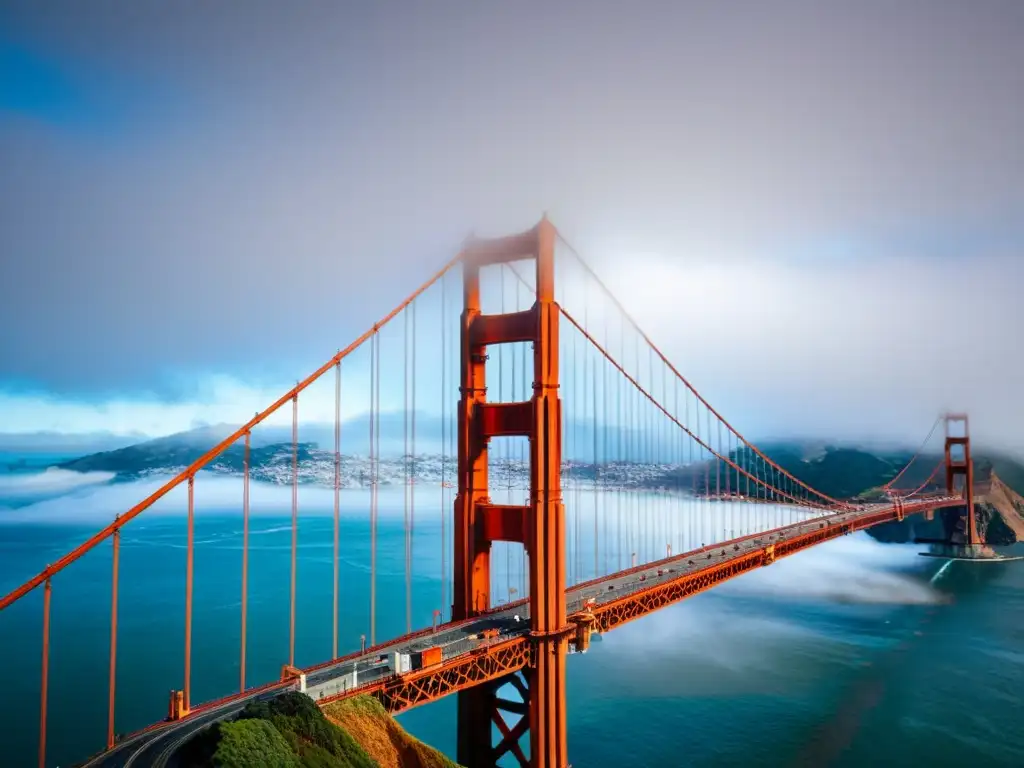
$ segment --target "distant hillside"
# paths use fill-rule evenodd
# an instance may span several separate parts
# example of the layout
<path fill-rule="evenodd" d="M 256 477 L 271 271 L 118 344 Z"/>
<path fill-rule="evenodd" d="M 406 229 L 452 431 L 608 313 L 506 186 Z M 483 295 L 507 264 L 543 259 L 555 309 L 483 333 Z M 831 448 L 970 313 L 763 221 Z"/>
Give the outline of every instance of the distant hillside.
<path fill-rule="evenodd" d="M 856 497 L 864 492 L 887 483 L 910 458 L 910 454 L 883 458 L 859 449 L 825 446 L 813 451 L 807 451 L 805 446 L 778 443 L 761 450 L 773 461 L 803 482 L 825 494 L 840 499 Z M 724 462 L 716 460 L 709 464 L 705 462 L 694 466 L 672 469 L 665 474 L 671 483 L 680 481 L 683 488 L 695 488 L 697 493 L 725 491 L 727 474 L 730 489 L 735 490 L 737 471 Z M 733 451 L 729 457 L 740 466 L 754 467 L 756 463 Z M 741 489 L 745 490 L 747 481 L 742 475 L 739 479 Z"/>
<path fill-rule="evenodd" d="M 146 441 L 118 449 L 96 453 L 59 463 L 58 468 L 80 472 L 107 472 L 115 474 L 115 482 L 128 482 L 152 475 L 176 473 L 190 465 L 237 429 L 230 425 L 216 425 Z M 249 469 L 254 480 L 275 483 L 291 483 L 292 449 L 290 428 L 262 427 L 252 433 Z M 334 484 L 333 425 L 300 426 L 298 450 L 299 483 Z M 360 417 L 342 424 L 342 482 L 345 487 L 368 486 L 373 468 L 369 459 L 369 419 Z M 440 440 L 432 440 L 431 433 L 440 434 L 440 419 L 423 417 L 417 419 L 415 475 L 423 482 L 441 482 L 442 471 L 455 472 L 454 443 L 449 443 L 447 458 L 442 461 Z M 399 414 L 383 414 L 377 431 L 380 436 L 380 457 L 377 468 L 382 486 L 405 483 L 405 424 Z M 594 477 L 592 458 L 595 432 L 589 425 L 575 424 L 567 428 L 565 460 L 568 483 Z M 602 464 L 602 481 L 627 486 L 658 484 L 656 480 L 665 470 L 660 465 L 636 459 Z M 489 456 L 496 475 L 521 487 L 528 475 L 528 453 L 525 441 L 510 455 L 508 446 L 496 446 Z M 240 476 L 244 466 L 244 443 L 239 441 L 229 447 L 206 467 L 207 472 Z M 633 444 L 626 431 L 598 429 L 600 455 L 615 458 L 615 450 Z M 647 446 L 655 456 L 657 446 Z M 671 455 L 666 447 L 662 455 Z"/>
<path fill-rule="evenodd" d="M 638 458 L 634 446 L 629 460 L 615 460 L 611 448 L 630 444 L 628 434 L 575 424 L 566 428 L 565 440 L 580 447 L 581 460 L 567 453 L 563 466 L 563 485 L 597 484 L 604 488 L 664 488 L 700 494 L 736 491 L 737 471 L 722 461 L 699 461 L 684 465 L 657 462 L 678 455 L 678 446 L 663 449 L 648 445 Z M 773 461 L 806 484 L 836 499 L 884 500 L 882 489 L 912 458 L 912 452 L 888 449 L 877 453 L 859 448 L 804 441 L 775 441 L 760 449 Z M 393 414 L 382 419 L 382 456 L 374 466 L 368 458 L 368 440 L 360 443 L 363 427 L 368 435 L 369 423 L 365 418 L 342 425 L 342 487 L 369 487 L 375 470 L 382 486 L 404 485 L 407 471 L 414 471 L 418 482 L 439 483 L 444 473 L 450 479 L 456 467 L 451 445 L 447 458 L 430 451 L 430 440 L 418 440 L 415 467 L 407 467 L 402 454 L 403 421 Z M 81 472 L 110 472 L 118 483 L 183 470 L 233 430 L 230 426 L 220 424 L 62 462 L 59 468 Z M 292 448 L 289 431 L 273 428 L 254 434 L 250 455 L 250 472 L 253 480 L 277 484 L 292 482 Z M 303 439 L 323 431 L 323 425 L 300 432 L 298 451 L 298 482 L 334 485 L 333 426 L 328 441 Z M 1009 493 L 1024 494 L 1024 464 L 1005 455 L 976 453 L 975 462 L 979 504 L 993 474 Z M 490 453 L 491 474 L 499 483 L 524 488 L 528 477 L 528 455 L 523 451 L 511 456 L 499 448 Z M 1014 504 L 1001 502 L 990 509 L 979 507 L 979 516 L 993 521 L 987 528 L 998 539 L 1024 538 L 1024 509 L 1018 526 Z M 913 518 L 905 522 L 872 529 L 871 535 L 885 541 L 910 541 L 916 537 L 937 538 L 942 532 L 934 526 Z M 921 455 L 899 479 L 896 487 L 907 490 L 922 486 L 942 459 L 939 455 Z M 243 473 L 244 445 L 236 442 L 209 465 L 206 471 L 233 476 Z M 756 462 L 735 450 L 729 457 L 741 466 L 756 466 Z M 941 490 L 945 481 L 940 469 L 926 490 Z M 593 438 L 598 437 L 599 454 L 610 459 L 592 463 Z M 388 439 L 397 446 L 397 452 L 383 450 Z M 739 491 L 747 492 L 748 480 L 740 477 Z"/>
<path fill-rule="evenodd" d="M 779 464 L 812 487 L 834 498 L 853 498 L 865 490 L 887 483 L 898 471 L 900 467 L 890 460 L 886 460 L 860 450 L 848 448 L 829 449 L 819 458 L 797 464 L 792 462 Z"/>
<path fill-rule="evenodd" d="M 909 462 L 914 454 L 890 450 L 877 454 L 858 448 L 826 446 L 813 448 L 804 443 L 777 443 L 761 449 L 767 456 L 804 483 L 836 499 L 884 500 L 888 497 L 882 490 Z M 1024 464 L 1005 455 L 975 453 L 975 505 L 978 530 L 985 544 L 1002 545 L 1024 541 Z M 650 485 L 682 488 L 712 494 L 736 489 L 736 471 L 721 461 L 715 461 L 674 468 L 649 479 Z M 953 508 L 942 512 L 929 522 L 920 516 L 873 527 L 867 533 L 878 540 L 889 543 L 907 543 L 919 538 L 947 538 L 957 530 L 963 515 L 962 509 Z M 945 475 L 940 466 L 942 455 L 920 455 L 899 478 L 895 487 L 905 490 L 941 491 L 945 486 Z M 741 466 L 756 465 L 735 452 L 729 457 Z M 741 477 L 739 482 L 740 493 L 746 493 L 747 480 Z"/>
<path fill-rule="evenodd" d="M 57 468 L 83 472 L 113 472 L 122 480 L 133 480 L 147 475 L 186 467 L 198 459 L 223 437 L 212 437 L 208 440 L 198 440 L 190 433 L 184 433 L 141 443 L 116 450 L 97 453 L 61 463 Z M 252 447 L 250 451 L 250 467 L 258 467 L 271 463 L 280 453 L 287 452 L 287 460 L 291 462 L 292 445 L 271 444 L 266 446 Z M 236 443 L 224 451 L 214 462 L 225 472 L 242 473 L 244 464 L 244 444 Z M 299 443 L 298 455 L 300 463 L 308 461 L 314 446 L 308 443 Z"/>
<path fill-rule="evenodd" d="M 220 424 L 202 427 L 162 437 L 131 442 L 124 440 L 113 446 L 103 444 L 103 451 L 80 455 L 79 459 L 64 463 L 61 467 L 75 470 L 100 469 L 128 474 L 155 469 L 162 464 L 168 466 L 183 466 L 220 442 L 239 428 L 237 424 Z M 562 455 L 566 461 L 593 463 L 596 451 L 602 461 L 619 461 L 631 463 L 650 463 L 657 456 L 673 456 L 678 449 L 678 442 L 673 435 L 644 434 L 644 440 L 640 440 L 639 431 L 580 420 L 564 424 Z M 381 414 L 372 427 L 381 456 L 390 459 L 402 456 L 406 449 L 406 425 L 404 415 L 398 411 Z M 418 412 L 416 416 L 416 454 L 441 454 L 445 422 L 435 415 Z M 355 456 L 369 454 L 370 420 L 367 413 L 341 422 L 342 453 Z M 311 450 L 334 451 L 334 423 L 302 423 L 300 410 L 298 441 Z M 251 443 L 253 448 L 292 445 L 291 426 L 261 425 L 252 430 Z M 451 415 L 448 433 L 448 452 L 454 451 L 455 418 Z M 237 446 L 239 457 L 242 445 L 240 439 Z M 492 452 L 496 455 L 503 451 L 499 449 Z"/>

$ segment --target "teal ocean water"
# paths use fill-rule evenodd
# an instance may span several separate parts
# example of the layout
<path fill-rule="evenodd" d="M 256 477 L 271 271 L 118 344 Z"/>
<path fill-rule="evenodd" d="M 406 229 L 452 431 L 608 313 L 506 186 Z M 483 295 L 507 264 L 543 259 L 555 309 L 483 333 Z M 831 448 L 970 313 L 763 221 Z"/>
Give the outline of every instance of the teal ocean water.
<path fill-rule="evenodd" d="M 609 633 L 586 654 L 568 659 L 568 732 L 571 763 L 575 766 L 765 765 L 1021 765 L 1024 761 L 1021 696 L 1024 680 L 1024 563 L 971 565 L 921 558 L 914 547 L 882 545 L 860 533 L 798 555 Z M 184 494 L 177 492 L 126 528 L 122 539 L 117 684 L 117 731 L 131 731 L 165 716 L 168 689 L 180 687 L 183 667 L 185 539 Z M 49 765 L 69 765 L 102 747 L 106 727 L 111 551 L 107 543 L 53 580 Z M 199 477 L 197 490 L 192 700 L 199 702 L 231 692 L 239 682 L 241 546 L 240 482 Z M 6 592 L 78 543 L 155 486 L 155 482 L 108 486 L 102 477 L 49 477 L 23 473 L 0 483 L 0 591 Z M 598 499 L 599 568 L 662 555 L 665 541 L 682 548 L 786 520 L 778 509 L 692 502 L 684 506 L 653 496 L 635 509 L 622 509 L 614 499 Z M 287 658 L 289 625 L 290 488 L 256 487 L 253 491 L 247 680 L 252 684 L 274 679 Z M 3 766 L 34 765 L 37 738 L 42 594 L 40 590 L 0 614 L 0 641 L 5 683 L 0 708 Z M 301 488 L 296 662 L 303 666 L 326 659 L 331 651 L 332 531 L 330 491 Z M 341 539 L 341 652 L 358 649 L 361 634 L 369 634 L 369 526 L 365 491 L 344 494 Z M 382 494 L 378 543 L 377 640 L 405 632 L 404 507 L 402 491 Z M 416 506 L 412 611 L 414 627 L 426 626 L 442 601 L 441 490 L 421 489 Z M 450 699 L 404 713 L 399 720 L 412 733 L 453 756 L 455 749 L 455 701 Z M 568 494 L 574 581 L 593 575 L 594 496 Z M 497 550 L 494 593 L 521 592 L 521 552 Z"/>

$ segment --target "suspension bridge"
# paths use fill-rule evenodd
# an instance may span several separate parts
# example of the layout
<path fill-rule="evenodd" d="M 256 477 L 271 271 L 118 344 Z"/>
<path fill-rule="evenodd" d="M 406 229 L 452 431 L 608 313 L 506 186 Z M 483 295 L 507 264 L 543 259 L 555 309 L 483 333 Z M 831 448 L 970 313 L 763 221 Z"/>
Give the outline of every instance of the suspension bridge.
<path fill-rule="evenodd" d="M 942 460 L 924 469 L 925 446 L 872 500 L 832 498 L 802 481 L 743 437 L 683 376 L 640 328 L 583 259 L 546 218 L 528 232 L 499 239 L 470 239 L 455 258 L 357 339 L 134 506 L 1 599 L 0 611 L 41 592 L 39 723 L 38 765 L 47 766 L 51 643 L 72 637 L 51 637 L 51 594 L 74 577 L 76 564 L 99 547 L 110 548 L 110 605 L 94 607 L 110 617 L 108 666 L 106 733 L 97 733 L 92 766 L 165 765 L 192 735 L 260 698 L 298 689 L 323 704 L 369 693 L 394 714 L 453 694 L 457 695 L 458 762 L 471 768 L 504 764 L 556 768 L 568 767 L 565 680 L 568 655 L 587 650 L 592 637 L 807 548 L 879 524 L 947 509 L 948 543 L 969 554 L 980 546 L 974 513 L 970 444 L 966 415 L 946 415 Z M 166 719 L 123 736 L 117 724 L 133 717 L 118 709 L 118 649 L 122 531 L 174 491 L 186 494 L 186 543 L 181 565 L 183 668 L 171 686 Z M 241 577 L 237 687 L 208 702 L 193 702 L 193 622 L 204 618 L 194 612 L 197 487 L 223 473 L 229 456 L 240 456 Z M 251 681 L 249 668 L 250 518 L 256 436 L 264 429 L 291 421 L 290 452 L 277 466 L 291 491 L 290 570 L 275 577 L 288 582 L 289 627 L 279 678 Z M 301 488 L 318 479 L 333 491 L 331 604 L 315 608 L 332 626 L 317 664 L 296 658 L 297 612 L 313 610 L 297 596 Z M 339 607 L 348 599 L 338 564 L 353 543 L 340 536 L 342 497 L 352 486 L 364 493 L 368 532 L 368 615 L 359 647 L 346 654 Z M 378 539 L 383 490 L 402 488 L 405 634 L 378 637 L 381 562 Z M 320 448 L 320 471 L 300 438 L 300 410 L 317 392 L 333 394 L 333 449 Z M 425 559 L 418 533 L 427 524 L 439 526 L 440 587 L 425 606 L 413 586 L 416 564 Z M 368 411 L 359 435 L 343 429 L 343 412 Z M 694 519 L 694 504 L 721 518 L 711 530 Z M 437 407 L 440 439 L 424 427 L 426 409 Z"/>

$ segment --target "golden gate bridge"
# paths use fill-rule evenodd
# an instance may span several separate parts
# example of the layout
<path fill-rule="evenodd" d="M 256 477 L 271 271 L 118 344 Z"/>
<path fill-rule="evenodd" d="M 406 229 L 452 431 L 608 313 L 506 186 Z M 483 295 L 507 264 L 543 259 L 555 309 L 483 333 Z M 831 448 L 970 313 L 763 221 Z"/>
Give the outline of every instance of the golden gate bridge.
<path fill-rule="evenodd" d="M 568 767 L 565 682 L 567 655 L 588 648 L 591 637 L 811 546 L 879 524 L 947 508 L 949 542 L 963 554 L 977 553 L 980 543 L 974 517 L 973 469 L 966 415 L 945 416 L 944 456 L 929 474 L 917 472 L 925 447 L 870 501 L 833 498 L 806 484 L 742 436 L 687 380 L 639 327 L 582 258 L 546 218 L 528 232 L 497 239 L 469 239 L 456 257 L 362 335 L 136 505 L 0 600 L 0 612 L 42 590 L 38 765 L 46 766 L 52 592 L 88 552 L 109 545 L 112 557 L 106 726 L 104 748 L 86 764 L 99 766 L 164 765 L 193 734 L 261 697 L 299 689 L 322 704 L 370 693 L 393 714 L 453 694 L 457 695 L 458 762 L 471 768 L 513 759 L 519 766 Z M 187 493 L 182 673 L 171 691 L 166 720 L 118 737 L 119 572 L 122 529 L 182 485 Z M 225 454 L 241 445 L 243 458 L 240 497 L 242 525 L 239 668 L 238 688 L 204 704 L 192 701 L 196 484 Z M 252 684 L 247 678 L 250 522 L 253 436 L 271 417 L 291 414 L 291 532 L 288 647 L 279 679 Z M 297 667 L 296 640 L 300 464 L 299 415 L 305 391 L 334 377 L 332 634 L 321 663 Z M 369 618 L 359 651 L 340 654 L 340 500 L 343 489 L 343 381 L 351 380 L 359 351 L 367 358 L 368 418 Z M 381 457 L 381 391 L 401 383 L 405 635 L 377 642 Z M 417 391 L 436 389 L 442 415 L 440 478 L 431 479 L 441 503 L 441 578 L 431 626 L 414 628 L 413 565 L 424 452 L 417 450 Z M 735 518 L 706 544 L 686 518 L 694 498 Z M 383 362 L 382 337 L 398 329 L 400 358 Z M 436 344 L 439 366 L 424 360 L 423 345 Z M 501 546 L 506 560 L 504 590 L 497 580 Z M 511 587 L 512 559 L 521 562 L 521 582 Z M 515 488 L 522 503 L 494 501 Z M 448 380 L 448 361 L 458 361 L 457 381 Z"/>

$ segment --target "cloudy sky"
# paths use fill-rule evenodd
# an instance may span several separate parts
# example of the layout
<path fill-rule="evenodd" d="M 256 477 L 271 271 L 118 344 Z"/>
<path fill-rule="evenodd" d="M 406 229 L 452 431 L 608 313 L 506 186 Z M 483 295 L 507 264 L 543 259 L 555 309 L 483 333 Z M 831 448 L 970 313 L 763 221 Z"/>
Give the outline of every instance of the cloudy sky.
<path fill-rule="evenodd" d="M 921 438 L 941 408 L 969 409 L 977 438 L 1024 449 L 1024 304 L 1024 2 L 926 0 L 835 2 L 492 2 L 248 4 L 177 2 L 0 3 L 0 431 L 167 431 L 251 413 L 344 345 L 438 268 L 468 233 L 501 234 L 531 226 L 545 210 L 686 375 L 745 432 Z"/>

